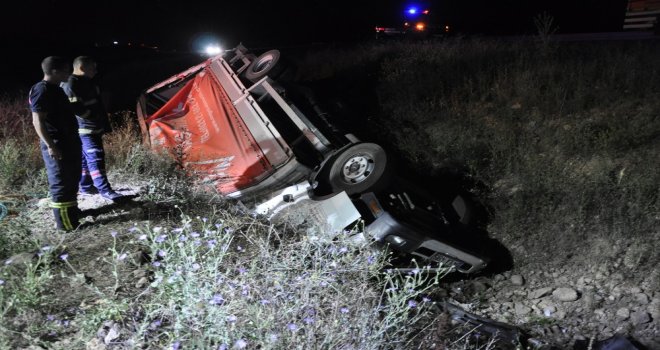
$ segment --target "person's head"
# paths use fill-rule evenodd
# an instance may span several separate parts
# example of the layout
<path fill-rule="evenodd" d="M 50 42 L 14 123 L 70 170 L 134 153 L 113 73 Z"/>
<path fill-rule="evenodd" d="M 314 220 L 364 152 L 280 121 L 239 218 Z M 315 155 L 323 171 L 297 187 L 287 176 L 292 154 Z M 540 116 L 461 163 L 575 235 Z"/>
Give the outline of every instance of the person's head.
<path fill-rule="evenodd" d="M 74 59 L 73 64 L 73 70 L 74 68 L 73 74 L 78 75 L 86 76 L 87 77 L 92 78 L 96 75 L 97 71 L 97 66 L 96 61 L 92 58 L 88 56 L 79 56 Z"/>
<path fill-rule="evenodd" d="M 69 62 L 63 58 L 58 56 L 49 56 L 44 59 L 41 64 L 42 70 L 44 74 L 44 80 L 58 84 L 62 82 L 66 81 L 71 73 L 71 66 Z"/>

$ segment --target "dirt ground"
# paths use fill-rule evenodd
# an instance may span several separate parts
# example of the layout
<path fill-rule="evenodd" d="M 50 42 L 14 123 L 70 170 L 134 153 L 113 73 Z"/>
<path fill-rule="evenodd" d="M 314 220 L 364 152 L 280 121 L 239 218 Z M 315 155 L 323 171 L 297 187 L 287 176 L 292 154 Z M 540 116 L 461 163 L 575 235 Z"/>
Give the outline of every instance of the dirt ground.
<path fill-rule="evenodd" d="M 538 259 L 533 252 L 525 251 L 523 242 L 511 240 L 506 236 L 494 237 L 510 250 L 516 263 L 513 269 L 489 275 L 476 276 L 450 275 L 433 297 L 452 303 L 480 316 L 516 326 L 535 339 L 563 350 L 593 340 L 603 340 L 617 334 L 628 337 L 643 349 L 660 349 L 658 322 L 660 315 L 660 272 L 657 268 L 659 260 L 655 246 L 660 236 L 659 232 L 647 239 L 617 240 L 604 239 L 588 242 L 575 242 L 575 251 Z M 29 204 L 30 219 L 34 221 L 35 233 L 45 245 L 58 246 L 58 255 L 68 254 L 67 262 L 55 259 L 52 286 L 47 292 L 49 300 L 57 300 L 47 309 L 35 309 L 32 313 L 12 320 L 14 329 L 27 329 L 45 319 L 54 320 L 46 330 L 53 348 L 76 348 L 72 341 L 79 338 L 78 328 L 90 326 L 70 324 L 76 316 L 103 302 L 105 295 L 135 298 L 148 282 L 144 265 L 149 259 L 127 232 L 129 222 L 157 225 L 158 221 L 178 215 L 177 209 L 166 204 L 156 204 L 145 197 L 145 184 L 117 186 L 120 192 L 134 197 L 129 203 L 113 204 L 97 195 L 79 197 L 80 207 L 89 214 L 84 228 L 65 235 L 47 233 L 52 222 L 49 210 L 35 202 Z M 88 341 L 86 348 L 104 349 L 103 340 L 112 324 L 106 324 L 98 329 L 98 337 Z M 115 272 L 111 263 L 113 244 L 116 252 L 126 253 L 127 257 Z M 13 256 L 10 268 L 18 268 L 20 259 L 35 259 L 35 251 Z M 103 323 L 109 315 L 99 315 L 99 323 Z"/>

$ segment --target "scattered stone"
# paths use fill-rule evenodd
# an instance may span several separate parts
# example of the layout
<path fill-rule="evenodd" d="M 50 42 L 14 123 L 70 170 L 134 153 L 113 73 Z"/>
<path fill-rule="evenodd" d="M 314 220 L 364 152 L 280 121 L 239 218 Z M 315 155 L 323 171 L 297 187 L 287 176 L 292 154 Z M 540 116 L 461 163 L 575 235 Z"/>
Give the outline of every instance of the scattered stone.
<path fill-rule="evenodd" d="M 635 300 L 640 304 L 645 305 L 649 303 L 650 301 L 650 300 L 649 296 L 644 293 L 638 293 L 634 295 Z"/>
<path fill-rule="evenodd" d="M 524 284 L 524 280 L 523 276 L 519 275 L 515 274 L 517 275 L 512 275 L 510 280 L 512 284 L 517 286 L 521 286 Z"/>
<path fill-rule="evenodd" d="M 627 320 L 630 316 L 630 310 L 627 308 L 621 308 L 616 311 L 616 317 L 621 320 Z"/>
<path fill-rule="evenodd" d="M 136 288 L 141 289 L 145 288 L 146 286 L 150 284 L 150 283 L 146 277 L 142 277 L 136 282 L 135 286 Z"/>
<path fill-rule="evenodd" d="M 567 287 L 563 287 L 557 289 L 552 292 L 553 297 L 558 300 L 561 301 L 565 302 L 569 302 L 577 300 L 579 298 L 578 293 L 575 289 Z"/>
<path fill-rule="evenodd" d="M 639 310 L 634 312 L 629 316 L 633 325 L 637 326 L 642 324 L 649 323 L 651 320 L 650 314 L 643 310 Z"/>
<path fill-rule="evenodd" d="M 144 269 L 135 269 L 132 274 L 134 278 L 139 278 L 146 277 L 148 272 Z"/>
<path fill-rule="evenodd" d="M 566 317 L 566 312 L 561 310 L 555 312 L 553 316 L 551 316 L 555 319 L 560 320 L 564 320 Z"/>
<path fill-rule="evenodd" d="M 542 297 L 550 295 L 552 293 L 553 289 L 552 287 L 544 287 L 546 288 L 541 288 L 530 292 L 527 296 L 531 299 L 535 299 L 542 298 Z"/>
<path fill-rule="evenodd" d="M 529 307 L 528 307 L 521 303 L 515 303 L 514 310 L 515 314 L 519 316 L 523 316 L 528 314 L 531 313 L 532 309 Z"/>
<path fill-rule="evenodd" d="M 111 326 L 107 332 L 106 336 L 104 338 L 104 343 L 107 345 L 119 338 L 120 334 L 120 328 L 119 324 L 114 324 Z"/>

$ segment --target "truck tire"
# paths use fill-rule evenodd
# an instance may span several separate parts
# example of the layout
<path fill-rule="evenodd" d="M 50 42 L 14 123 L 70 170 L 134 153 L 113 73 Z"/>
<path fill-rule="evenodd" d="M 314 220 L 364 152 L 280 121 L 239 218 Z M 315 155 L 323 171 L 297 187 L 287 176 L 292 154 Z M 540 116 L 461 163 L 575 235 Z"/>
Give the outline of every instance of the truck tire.
<path fill-rule="evenodd" d="M 277 79 L 287 68 L 283 61 L 279 50 L 270 50 L 255 58 L 247 68 L 244 73 L 245 78 L 253 82 L 257 82 L 265 76 L 269 76 L 275 79 Z"/>
<path fill-rule="evenodd" d="M 383 148 L 376 144 L 372 143 L 358 143 L 349 147 L 335 158 L 330 167 L 327 179 L 328 184 L 334 194 L 345 190 L 348 195 L 356 194 L 368 191 L 376 191 L 382 188 L 388 181 L 391 176 L 390 167 L 388 163 L 388 158 Z"/>

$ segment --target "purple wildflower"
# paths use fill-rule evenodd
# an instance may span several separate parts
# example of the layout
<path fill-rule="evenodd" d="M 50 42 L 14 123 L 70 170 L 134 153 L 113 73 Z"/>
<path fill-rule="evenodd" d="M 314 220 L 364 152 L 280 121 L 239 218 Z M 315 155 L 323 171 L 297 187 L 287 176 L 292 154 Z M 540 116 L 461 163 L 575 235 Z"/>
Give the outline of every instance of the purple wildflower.
<path fill-rule="evenodd" d="M 157 254 L 160 257 L 165 257 L 167 255 L 166 251 L 162 250 L 159 250 Z"/>
<path fill-rule="evenodd" d="M 66 253 L 65 253 L 61 255 L 60 254 L 59 258 L 64 261 L 66 261 L 67 260 L 69 255 Z"/>
<path fill-rule="evenodd" d="M 52 249 L 52 247 L 50 246 L 45 246 L 40 249 L 43 251 L 48 251 Z"/>
<path fill-rule="evenodd" d="M 166 235 L 159 235 L 155 240 L 156 243 L 161 243 L 165 241 L 167 237 Z"/>
<path fill-rule="evenodd" d="M 234 232 L 234 229 L 230 227 L 226 227 L 228 228 L 224 228 L 226 229 L 224 230 L 226 234 L 230 234 Z"/>
<path fill-rule="evenodd" d="M 180 235 L 179 237 L 179 241 L 183 242 L 187 241 L 187 237 L 184 235 Z"/>
<path fill-rule="evenodd" d="M 241 274 L 245 274 L 247 271 L 247 269 L 243 267 L 239 267 L 238 270 L 239 273 Z"/>
<path fill-rule="evenodd" d="M 227 320 L 228 322 L 233 323 L 237 321 L 237 317 L 234 315 L 229 315 L 227 318 Z"/>
<path fill-rule="evenodd" d="M 342 307 L 340 310 L 341 313 L 345 314 L 349 312 L 349 309 L 346 307 Z"/>
<path fill-rule="evenodd" d="M 155 329 L 156 329 L 161 326 L 162 323 L 161 320 L 157 320 L 153 321 L 150 325 L 150 328 Z"/>
<path fill-rule="evenodd" d="M 123 261 L 127 256 L 127 254 L 126 253 L 122 253 L 117 259 L 120 261 Z"/>
<path fill-rule="evenodd" d="M 46 317 L 47 320 L 49 321 L 53 321 L 55 320 L 55 316 L 50 314 L 49 313 Z"/>
<path fill-rule="evenodd" d="M 228 349 L 228 345 L 226 344 L 222 344 L 220 345 L 219 345 L 217 350 L 226 350 Z"/>
<path fill-rule="evenodd" d="M 179 350 L 181 345 L 180 341 L 176 341 L 172 344 L 171 349 L 174 350 Z"/>
<path fill-rule="evenodd" d="M 215 294 L 209 302 L 209 304 L 214 305 L 222 305 L 224 302 L 225 301 L 221 294 Z"/>
<path fill-rule="evenodd" d="M 197 270 L 201 268 L 201 265 L 197 263 L 194 263 L 192 266 L 192 270 Z"/>
<path fill-rule="evenodd" d="M 247 341 L 244 340 L 244 339 L 240 339 L 236 341 L 233 347 L 233 348 L 238 349 L 243 349 L 247 347 Z"/>
<path fill-rule="evenodd" d="M 113 238 L 115 238 L 117 235 L 118 234 L 117 231 L 111 231 L 110 233 Z"/>
<path fill-rule="evenodd" d="M 217 241 L 213 239 L 214 240 L 208 240 L 207 243 L 208 247 L 212 249 L 213 248 L 216 246 Z"/>
<path fill-rule="evenodd" d="M 182 228 L 174 228 L 172 231 L 175 233 L 180 233 L 184 231 L 184 229 Z"/>
<path fill-rule="evenodd" d="M 425 302 L 430 302 L 431 300 L 430 298 L 425 296 L 425 297 L 422 298 L 422 301 Z"/>
<path fill-rule="evenodd" d="M 138 229 L 138 228 L 134 226 L 130 228 L 129 227 L 128 231 L 131 232 L 137 231 Z"/>
<path fill-rule="evenodd" d="M 62 324 L 64 327 L 68 327 L 70 325 L 70 321 L 68 320 L 64 320 L 63 319 Z"/>
<path fill-rule="evenodd" d="M 152 264 L 152 266 L 157 267 L 161 266 L 161 262 L 158 261 L 154 261 Z"/>
<path fill-rule="evenodd" d="M 270 304 L 270 301 L 266 299 L 263 299 L 259 302 L 263 305 L 267 305 Z"/>
<path fill-rule="evenodd" d="M 417 307 L 417 302 L 413 300 L 409 300 L 408 302 L 408 306 L 409 308 L 413 308 Z"/>
<path fill-rule="evenodd" d="M 305 317 L 303 320 L 305 324 L 310 324 L 314 323 L 314 318 L 312 317 Z"/>
<path fill-rule="evenodd" d="M 5 261 L 4 264 L 6 265 L 10 265 L 13 261 L 12 259 L 9 259 Z"/>
<path fill-rule="evenodd" d="M 147 235 L 145 234 L 143 234 L 139 236 L 138 239 L 139 240 L 145 240 L 147 239 Z"/>
<path fill-rule="evenodd" d="M 296 324 L 294 323 L 291 323 L 287 324 L 287 329 L 291 331 L 296 331 L 298 328 Z"/>
<path fill-rule="evenodd" d="M 4 285 L 5 281 L 1 279 L 0 280 L 0 286 L 3 285 Z"/>
<path fill-rule="evenodd" d="M 339 253 L 344 253 L 348 252 L 348 248 L 346 247 L 342 247 L 339 249 Z"/>
<path fill-rule="evenodd" d="M 244 250 L 242 246 L 238 245 L 240 246 L 237 246 L 237 251 L 243 251 Z"/>
<path fill-rule="evenodd" d="M 278 334 L 274 334 L 274 333 L 269 335 L 269 339 L 271 342 L 275 342 L 277 341 L 279 337 Z"/>
<path fill-rule="evenodd" d="M 198 239 L 194 240 L 193 244 L 196 246 L 200 246 L 202 245 L 202 241 Z"/>
<path fill-rule="evenodd" d="M 189 234 L 192 235 L 190 236 L 196 238 L 200 236 L 201 235 L 197 232 L 193 232 Z"/>
<path fill-rule="evenodd" d="M 410 275 L 415 275 L 419 273 L 421 271 L 417 268 L 414 269 L 407 273 Z"/>
<path fill-rule="evenodd" d="M 208 218 L 204 217 L 203 216 L 202 220 L 205 224 L 208 220 Z"/>

